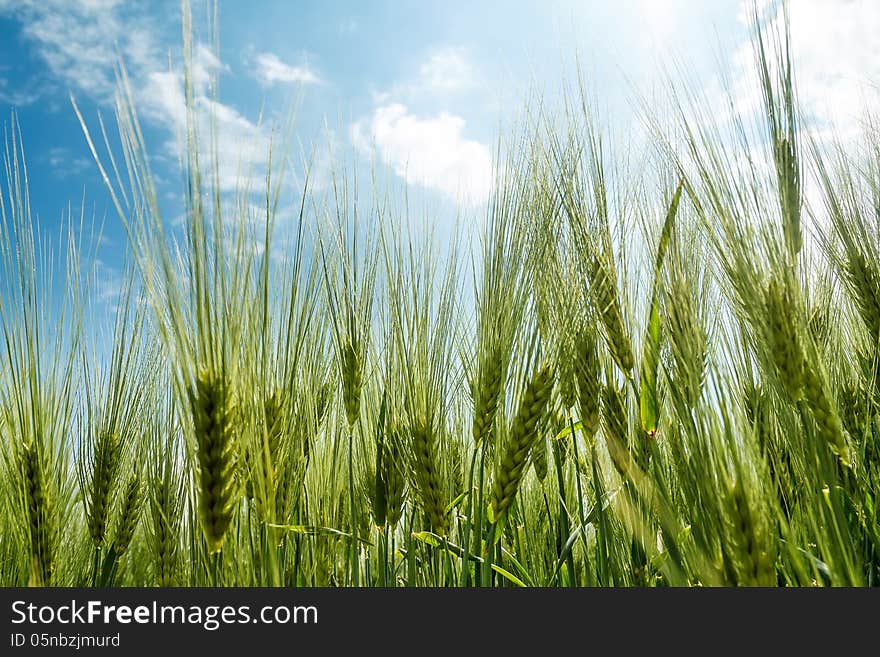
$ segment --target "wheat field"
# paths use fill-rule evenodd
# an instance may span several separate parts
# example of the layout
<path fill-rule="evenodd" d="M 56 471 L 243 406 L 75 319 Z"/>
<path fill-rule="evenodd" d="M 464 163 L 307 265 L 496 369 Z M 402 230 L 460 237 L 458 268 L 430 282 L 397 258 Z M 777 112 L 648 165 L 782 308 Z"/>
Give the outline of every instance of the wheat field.
<path fill-rule="evenodd" d="M 110 331 L 99 348 L 88 337 L 88 279 L 95 259 L 80 218 L 68 220 L 62 236 L 42 234 L 30 215 L 24 137 L 13 121 L 7 130 L 0 221 L 0 580 L 3 586 L 444 586 L 450 587 L 697 586 L 877 586 L 880 567 L 880 130 L 868 106 L 857 150 L 815 138 L 799 110 L 787 34 L 755 31 L 755 67 L 763 110 L 756 123 L 719 124 L 709 107 L 680 87 L 669 87 L 672 121 L 643 116 L 651 150 L 640 163 L 617 156 L 583 87 L 573 84 L 557 112 L 533 100 L 499 141 L 500 167 L 475 238 L 441 244 L 401 205 L 338 165 L 328 194 L 313 194 L 306 175 L 294 224 L 282 235 L 276 222 L 283 175 L 271 169 L 262 188 L 228 198 L 217 186 L 217 162 L 189 104 L 184 154 L 185 222 L 175 237 L 161 213 L 134 102 L 121 68 L 115 126 L 74 110 L 129 240 L 132 266 Z M 238 221 L 253 195 L 260 199 L 260 221 Z M 184 5 L 184 53 L 193 51 Z"/>

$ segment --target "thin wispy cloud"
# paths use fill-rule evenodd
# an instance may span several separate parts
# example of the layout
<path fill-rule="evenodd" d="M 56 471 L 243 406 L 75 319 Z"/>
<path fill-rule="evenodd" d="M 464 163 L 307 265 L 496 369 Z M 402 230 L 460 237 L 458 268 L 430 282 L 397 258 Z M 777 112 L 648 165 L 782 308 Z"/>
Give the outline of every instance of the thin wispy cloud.
<path fill-rule="evenodd" d="M 154 20 L 145 14 L 142 7 L 123 3 L 119 0 L 18 0 L 0 3 L 0 13 L 10 14 L 21 22 L 23 39 L 33 45 L 35 53 L 45 64 L 50 73 L 73 89 L 103 101 L 111 99 L 116 85 L 113 65 L 121 55 L 130 69 L 135 72 L 151 68 L 162 58 L 154 35 L 155 27 Z"/>
<path fill-rule="evenodd" d="M 64 147 L 52 147 L 48 152 L 46 158 L 49 165 L 52 169 L 55 176 L 59 178 L 66 178 L 79 175 L 90 169 L 92 162 L 87 157 L 73 155 L 70 150 Z"/>
<path fill-rule="evenodd" d="M 474 86 L 476 79 L 476 75 L 474 67 L 468 57 L 466 48 L 447 46 L 434 50 L 419 68 L 418 82 L 414 85 L 417 90 L 428 91 L 434 93 L 449 93 L 464 90 Z"/>
<path fill-rule="evenodd" d="M 231 105 L 218 101 L 212 96 L 210 81 L 226 68 L 211 50 L 203 45 L 195 47 L 192 64 L 194 122 L 206 147 L 215 138 L 218 162 L 218 185 L 222 192 L 236 192 L 247 186 L 254 192 L 268 167 L 270 135 L 265 127 L 249 119 Z M 143 111 L 155 122 L 165 125 L 170 135 L 165 145 L 167 153 L 176 153 L 183 148 L 182 139 L 185 131 L 186 109 L 183 73 L 179 70 L 171 69 L 166 71 L 149 73 L 139 97 Z M 210 157 L 211 153 L 205 152 L 202 157 Z"/>
<path fill-rule="evenodd" d="M 378 103 L 399 102 L 410 104 L 430 102 L 442 104 L 462 101 L 462 95 L 477 88 L 482 78 L 479 68 L 474 62 L 467 48 L 462 46 L 442 45 L 430 49 L 425 55 L 409 77 L 398 81 L 387 89 L 373 93 L 374 100 Z"/>
<path fill-rule="evenodd" d="M 268 87 L 277 84 L 318 84 L 322 82 L 321 78 L 307 65 L 292 65 L 282 61 L 275 53 L 263 52 L 256 56 L 254 73 L 257 80 L 264 86 Z"/>
<path fill-rule="evenodd" d="M 165 152 L 173 162 L 180 151 L 186 114 L 181 67 L 169 67 L 169 53 L 180 52 L 173 37 L 160 31 L 153 18 L 118 0 L 48 0 L 44 2 L 29 0 L 14 4 L 0 0 L 0 12 L 12 13 L 22 25 L 22 33 L 54 77 L 66 84 L 75 96 L 84 96 L 105 104 L 110 104 L 117 89 L 116 67 L 121 58 L 132 83 L 132 90 L 140 116 L 166 132 Z M 197 125 L 206 142 L 211 135 L 216 136 L 220 191 L 231 192 L 263 176 L 268 161 L 269 133 L 233 106 L 217 99 L 211 92 L 210 81 L 229 70 L 208 47 L 197 43 L 193 56 L 194 111 Z M 277 77 L 284 71 L 275 71 Z"/>
<path fill-rule="evenodd" d="M 15 107 L 25 107 L 34 104 L 47 94 L 49 90 L 42 86 L 34 85 L 13 88 L 13 86 L 6 78 L 0 77 L 0 104 L 5 104 Z"/>

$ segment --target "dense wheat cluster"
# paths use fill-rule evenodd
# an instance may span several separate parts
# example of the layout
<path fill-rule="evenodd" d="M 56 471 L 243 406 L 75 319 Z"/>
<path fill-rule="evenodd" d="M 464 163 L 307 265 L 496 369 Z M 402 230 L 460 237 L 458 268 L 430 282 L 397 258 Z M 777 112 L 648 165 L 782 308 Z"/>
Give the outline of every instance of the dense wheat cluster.
<path fill-rule="evenodd" d="M 639 158 L 624 158 L 604 133 L 582 90 L 568 93 L 560 111 L 526 112 L 513 138 L 501 139 L 494 194 L 466 238 L 439 246 L 385 191 L 363 188 L 344 167 L 336 167 L 329 190 L 301 189 L 294 223 L 275 221 L 284 190 L 279 173 L 230 201 L 214 185 L 217 162 L 189 107 L 185 146 L 186 219 L 179 235 L 171 233 L 159 210 L 134 104 L 121 76 L 116 139 L 80 115 L 85 136 L 130 239 L 133 266 L 109 336 L 90 339 L 86 283 L 91 259 L 74 220 L 59 251 L 38 232 L 30 213 L 22 141 L 14 125 L 8 133 L 0 212 L 0 585 L 485 586 L 873 586 L 880 577 L 880 131 L 870 117 L 857 147 L 818 142 L 800 119 L 786 36 L 755 29 L 755 60 L 764 107 L 756 123 L 726 119 L 670 90 L 671 121 L 645 116 L 649 141 Z M 262 198 L 263 216 L 244 219 L 248 194 Z M 189 17 L 184 11 L 184 51 L 191 52 Z"/>

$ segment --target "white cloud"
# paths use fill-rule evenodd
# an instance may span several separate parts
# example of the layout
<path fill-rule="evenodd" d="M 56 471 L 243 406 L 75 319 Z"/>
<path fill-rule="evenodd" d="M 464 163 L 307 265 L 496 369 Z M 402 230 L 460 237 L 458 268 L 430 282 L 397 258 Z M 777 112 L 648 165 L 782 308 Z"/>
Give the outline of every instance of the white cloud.
<path fill-rule="evenodd" d="M 268 164 L 270 134 L 264 127 L 251 121 L 232 106 L 215 100 L 211 95 L 210 80 L 224 67 L 213 52 L 203 46 L 195 48 L 192 69 L 195 125 L 203 145 L 202 163 L 207 164 L 211 155 L 209 145 L 214 141 L 217 146 L 218 182 L 220 190 L 226 192 L 241 191 L 243 186 L 248 186 L 251 191 L 257 191 L 259 182 L 263 178 Z M 150 118 L 166 125 L 172 134 L 166 144 L 166 149 L 176 154 L 183 146 L 181 139 L 185 132 L 186 110 L 183 75 L 178 71 L 148 72 L 143 88 L 138 95 L 142 112 Z"/>
<path fill-rule="evenodd" d="M 81 174 L 92 166 L 92 161 L 86 157 L 80 156 L 74 156 L 67 148 L 61 147 L 54 147 L 49 149 L 46 160 L 52 169 L 54 174 L 58 178 L 65 178 Z"/>
<path fill-rule="evenodd" d="M 464 47 L 446 45 L 432 49 L 414 72 L 413 76 L 392 86 L 389 90 L 372 94 L 375 106 L 371 114 L 353 123 L 350 129 L 351 140 L 361 152 L 378 154 L 379 160 L 408 183 L 436 191 L 461 204 L 472 206 L 485 202 L 491 193 L 494 171 L 491 154 L 486 144 L 464 137 L 465 119 L 457 112 L 439 109 L 454 98 L 460 103 L 460 94 L 476 86 L 478 74 Z M 438 107 L 436 111 L 410 110 L 412 104 L 422 109 L 426 105 Z"/>
<path fill-rule="evenodd" d="M 371 117 L 356 122 L 351 129 L 351 136 L 355 145 L 362 150 L 371 152 L 374 146 L 381 160 L 409 183 L 436 190 L 464 204 L 475 205 L 486 201 L 491 191 L 493 175 L 492 159 L 488 148 L 483 144 L 463 137 L 464 119 L 444 111 L 430 118 L 412 115 L 405 106 L 398 102 L 376 107 Z"/>
<path fill-rule="evenodd" d="M 865 107 L 877 101 L 880 74 L 880 3 L 873 0 L 799 0 L 788 4 L 792 59 L 800 105 L 812 127 L 820 132 L 833 133 L 847 141 L 857 136 Z M 734 63 L 740 72 L 737 92 L 742 94 L 740 110 L 757 110 L 761 97 L 754 77 L 753 50 L 751 43 L 745 43 L 734 53 Z M 765 2 L 759 8 L 759 14 L 767 18 L 767 24 L 763 31 L 767 44 L 772 33 L 782 33 L 783 12 L 781 4 Z M 752 0 L 742 0 L 738 17 L 745 24 L 752 19 Z"/>
<path fill-rule="evenodd" d="M 322 82 L 316 73 L 306 65 L 294 66 L 286 63 L 273 53 L 264 52 L 257 55 L 255 75 L 264 86 L 271 86 L 277 83 L 298 84 L 316 84 Z"/>
<path fill-rule="evenodd" d="M 110 99 L 116 86 L 113 65 L 120 53 L 131 70 L 139 70 L 153 63 L 158 53 L 152 34 L 151 22 L 143 13 L 124 5 L 118 0 L 93 0 L 81 1 L 59 0 L 22 0 L 0 6 L 0 11 L 9 12 L 21 21 L 23 37 L 37 46 L 37 53 L 43 60 L 52 74 L 72 87 L 100 100 Z"/>
<path fill-rule="evenodd" d="M 24 107 L 33 104 L 42 98 L 47 90 L 39 85 L 27 84 L 13 89 L 6 78 L 0 78 L 0 104 L 7 104 L 16 107 Z"/>
<path fill-rule="evenodd" d="M 177 132 L 181 131 L 185 125 L 185 99 L 182 75 L 178 71 L 148 72 L 141 95 L 145 99 L 140 109 L 141 114 L 151 119 L 166 123 Z"/>
<path fill-rule="evenodd" d="M 164 151 L 175 161 L 181 149 L 186 117 L 182 75 L 179 69 L 168 68 L 166 53 L 172 49 L 172 44 L 160 44 L 162 35 L 152 20 L 117 0 L 88 0 L 82 1 L 52 0 L 25 0 L 12 6 L 0 5 L 0 12 L 11 11 L 22 27 L 22 32 L 54 77 L 66 83 L 76 95 L 84 95 L 105 103 L 111 102 L 117 88 L 115 66 L 121 55 L 131 81 L 136 107 L 140 116 L 169 131 Z M 212 135 L 216 137 L 220 191 L 239 191 L 243 184 L 254 183 L 262 178 L 268 161 L 269 131 L 250 120 L 233 107 L 214 99 L 210 82 L 227 69 L 210 49 L 199 43 L 194 49 L 192 70 L 195 118 L 204 148 L 203 159 L 208 156 Z M 49 158 L 59 159 L 60 153 L 50 153 Z"/>
<path fill-rule="evenodd" d="M 448 93 L 463 90 L 473 85 L 475 77 L 473 66 L 468 59 L 465 50 L 460 47 L 444 47 L 433 51 L 419 69 L 417 88 L 437 93 Z"/>
<path fill-rule="evenodd" d="M 393 102 L 403 102 L 409 104 L 416 104 L 428 101 L 449 100 L 455 97 L 459 100 L 461 95 L 476 88 L 481 78 L 478 69 L 471 60 L 467 49 L 460 46 L 443 45 L 431 49 L 418 67 L 414 68 L 411 75 L 385 90 L 373 92 L 374 101 L 378 104 L 387 104 Z"/>
<path fill-rule="evenodd" d="M 117 0 L 27 0 L 6 4 L 0 0 L 0 13 L 9 12 L 21 23 L 23 36 L 31 43 L 53 77 L 66 83 L 76 95 L 84 95 L 103 103 L 111 102 L 117 88 L 115 67 L 121 56 L 129 76 L 137 110 L 140 116 L 168 131 L 164 152 L 174 161 L 180 151 L 186 116 L 182 74 L 179 69 L 168 69 L 167 52 L 179 50 L 176 39 L 163 36 L 156 23 L 140 9 Z M 196 124 L 207 156 L 212 134 L 216 136 L 219 165 L 219 184 L 221 191 L 239 191 L 242 184 L 254 183 L 262 178 L 268 161 L 269 131 L 250 120 L 233 107 L 214 99 L 210 82 L 227 69 L 212 51 L 202 44 L 195 44 L 192 70 Z"/>

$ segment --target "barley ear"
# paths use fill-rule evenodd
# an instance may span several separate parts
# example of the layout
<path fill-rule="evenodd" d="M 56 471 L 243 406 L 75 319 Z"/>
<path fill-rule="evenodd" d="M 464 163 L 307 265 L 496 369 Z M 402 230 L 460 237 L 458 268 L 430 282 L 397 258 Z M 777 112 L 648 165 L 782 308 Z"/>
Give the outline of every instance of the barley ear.
<path fill-rule="evenodd" d="M 113 542 L 113 548 L 118 558 L 123 556 L 128 549 L 137 527 L 141 509 L 142 493 L 139 475 L 135 473 L 129 479 L 123 493 L 116 531 Z"/>
<path fill-rule="evenodd" d="M 177 477 L 177 472 L 172 463 L 166 462 L 161 464 L 151 473 L 149 506 L 151 522 L 149 536 L 154 557 L 156 585 L 166 587 L 175 585 L 181 522 L 180 512 L 182 491 L 181 483 Z"/>
<path fill-rule="evenodd" d="M 738 480 L 728 488 L 728 493 L 724 500 L 726 508 L 724 531 L 724 553 L 736 578 L 735 584 L 754 586 L 774 586 L 776 582 L 776 574 L 774 565 L 775 557 L 773 550 L 774 540 L 768 540 L 754 510 L 751 506 L 742 482 Z"/>
<path fill-rule="evenodd" d="M 595 308 L 603 326 L 607 345 L 612 356 L 620 369 L 625 373 L 630 374 L 635 364 L 632 348 L 623 319 L 613 272 L 608 265 L 598 258 L 594 258 L 590 270 L 590 287 Z"/>
<path fill-rule="evenodd" d="M 20 457 L 21 480 L 24 487 L 24 497 L 30 548 L 30 571 L 29 586 L 49 586 L 54 568 L 52 515 L 50 506 L 51 501 L 46 484 L 39 447 L 33 442 L 23 446 Z"/>
<path fill-rule="evenodd" d="M 191 402 L 197 448 L 199 487 L 199 513 L 210 552 L 215 553 L 221 549 L 228 528 L 232 520 L 237 491 L 234 474 L 235 466 L 235 438 L 233 416 L 234 410 L 231 392 L 226 381 L 209 370 L 204 370 L 198 373 L 195 389 Z"/>
<path fill-rule="evenodd" d="M 111 495 L 111 489 L 115 482 L 119 464 L 120 442 L 116 433 L 108 430 L 103 430 L 99 432 L 94 451 L 89 494 L 87 501 L 87 522 L 90 535 L 95 546 L 99 547 L 103 546 L 106 536 L 106 527 Z"/>
<path fill-rule="evenodd" d="M 363 366 L 356 344 L 351 339 L 347 339 L 343 346 L 341 357 L 341 363 L 343 394 L 343 400 L 348 424 L 350 428 L 354 426 L 359 418 L 361 395 Z"/>
<path fill-rule="evenodd" d="M 775 278 L 768 283 L 765 293 L 766 338 L 776 370 L 778 379 L 793 401 L 800 400 L 803 386 L 805 366 L 803 348 L 792 319 L 793 305 L 787 286 Z"/>
<path fill-rule="evenodd" d="M 807 368 L 805 377 L 804 396 L 816 422 L 820 436 L 840 459 L 841 463 L 848 468 L 852 465 L 851 454 L 845 436 L 839 413 L 828 392 L 824 377 L 812 368 Z"/>
<path fill-rule="evenodd" d="M 489 517 L 491 521 L 497 523 L 502 520 L 517 494 L 532 447 L 539 434 L 539 426 L 547 408 L 553 388 L 553 372 L 549 365 L 545 364 L 537 370 L 527 385 L 520 402 L 517 413 L 512 422 L 505 446 L 496 465 L 493 479 L 494 483 L 490 498 Z"/>
<path fill-rule="evenodd" d="M 381 476 L 384 492 L 384 500 L 385 514 L 384 523 L 379 523 L 392 527 L 396 526 L 401 517 L 405 493 L 405 481 L 404 470 L 405 456 L 400 429 L 392 423 L 386 430 L 382 447 L 381 467 L 377 471 L 377 479 Z"/>
<path fill-rule="evenodd" d="M 445 498 L 443 493 L 441 476 L 438 467 L 433 429 L 426 420 L 417 420 L 410 429 L 410 437 L 414 462 L 413 467 L 414 482 L 424 511 L 433 530 L 440 535 L 444 535 L 448 532 L 449 526 Z"/>
<path fill-rule="evenodd" d="M 850 249 L 846 263 L 846 273 L 850 288 L 853 293 L 859 313 L 870 336 L 872 343 L 876 350 L 880 336 L 880 275 L 875 268 L 869 265 L 865 257 L 854 249 Z"/>
<path fill-rule="evenodd" d="M 576 337 L 576 380 L 581 423 L 586 436 L 591 439 L 598 432 L 600 419 L 600 405 L 599 401 L 601 389 L 600 376 L 600 371 L 595 327 L 591 324 L 579 331 Z"/>
<path fill-rule="evenodd" d="M 473 390 L 473 394 L 475 406 L 472 432 L 475 444 L 479 446 L 484 439 L 490 434 L 497 413 L 497 409 L 503 386 L 505 374 L 501 359 L 492 357 L 484 358 L 480 366 L 476 384 Z"/>
<path fill-rule="evenodd" d="M 606 444 L 614 466 L 622 477 L 628 477 L 630 469 L 629 464 L 631 456 L 626 447 L 629 443 L 629 427 L 624 392 L 611 385 L 607 385 L 602 388 L 602 402 L 605 420 L 605 430 Z"/>
<path fill-rule="evenodd" d="M 535 474 L 539 481 L 544 482 L 548 473 L 548 448 L 546 438 L 542 435 L 537 440 L 535 445 L 533 446 L 531 460 Z"/>

